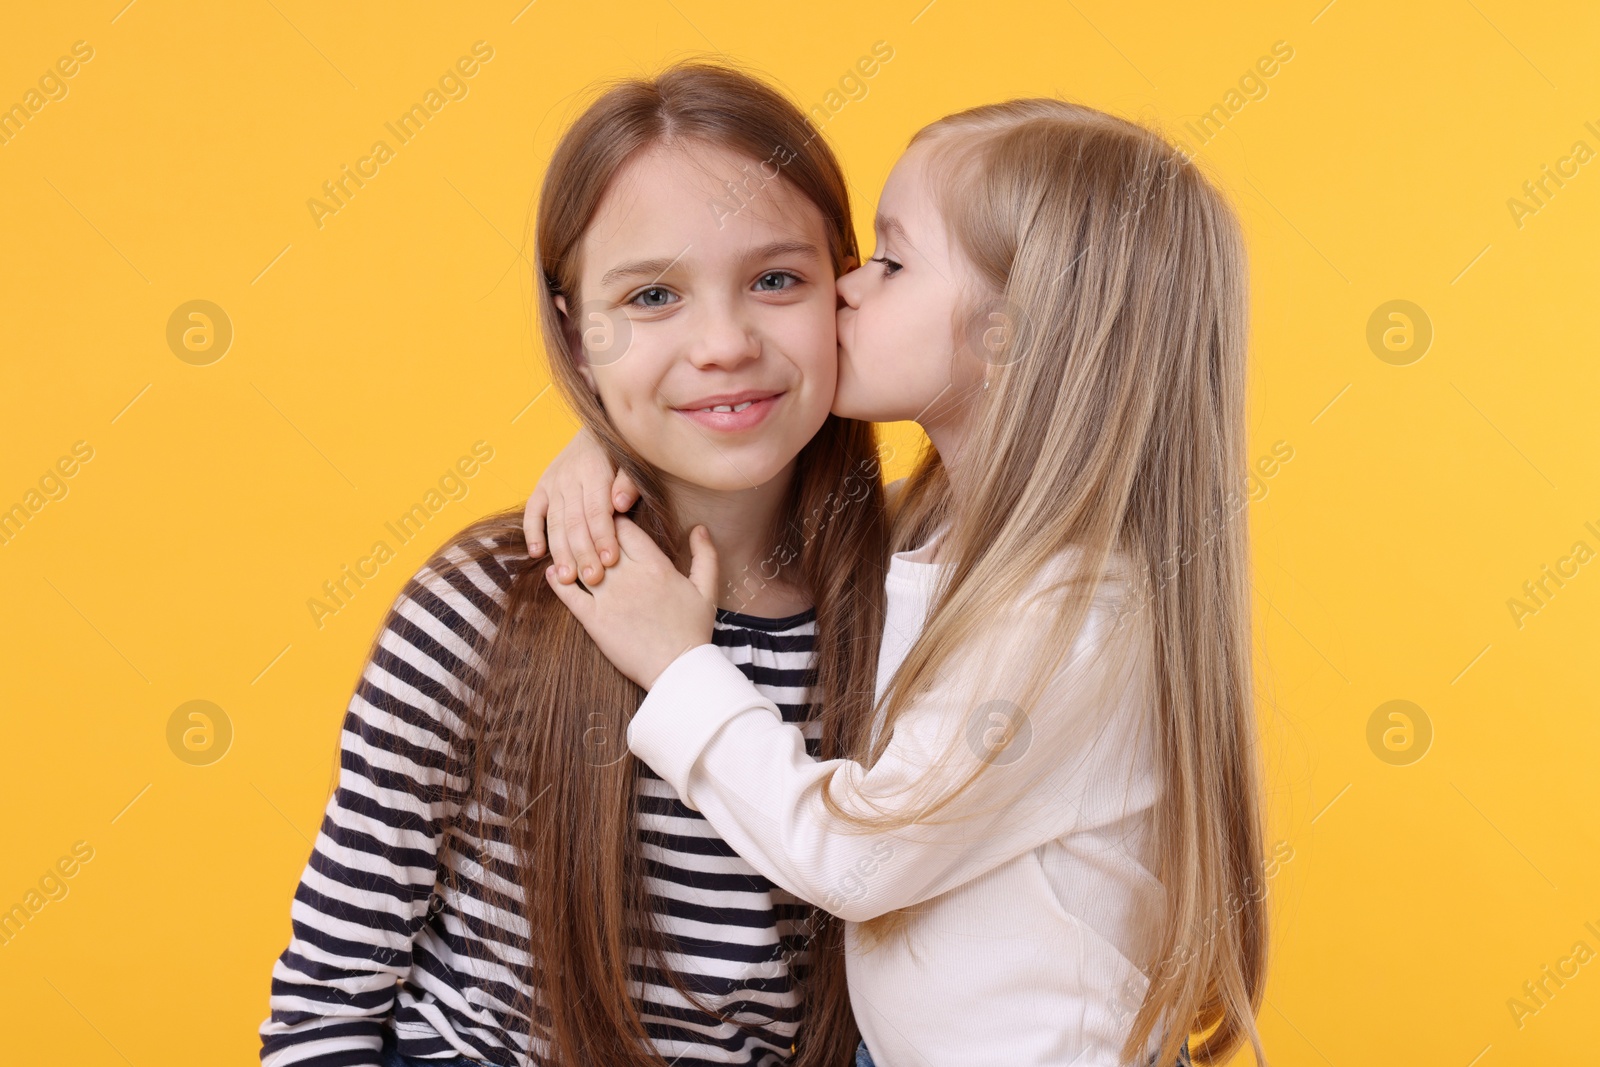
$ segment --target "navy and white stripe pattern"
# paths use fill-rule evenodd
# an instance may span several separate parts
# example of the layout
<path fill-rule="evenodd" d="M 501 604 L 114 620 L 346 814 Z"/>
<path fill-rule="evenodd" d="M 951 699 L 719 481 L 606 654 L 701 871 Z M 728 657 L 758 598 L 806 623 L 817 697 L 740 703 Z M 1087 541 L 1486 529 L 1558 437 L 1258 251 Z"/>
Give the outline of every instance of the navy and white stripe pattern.
<path fill-rule="evenodd" d="M 464 808 L 463 715 L 482 665 L 472 653 L 470 636 L 494 632 L 514 572 L 529 565 L 521 550 L 497 546 L 492 559 L 447 576 L 425 567 L 392 608 L 348 708 L 342 734 L 340 779 L 291 906 L 292 939 L 272 970 L 270 1017 L 260 1027 L 262 1064 L 375 1065 L 385 1028 L 394 1028 L 400 1054 L 419 1057 L 465 1056 L 510 1067 L 544 1064 L 545 1051 L 516 1007 L 514 968 L 528 959 L 526 918 L 490 904 L 484 886 L 522 900 L 504 826 L 528 805 L 495 780 L 496 812 Z M 743 1029 L 692 1006 L 635 952 L 633 994 L 655 1049 L 677 1067 L 718 1064 L 763 1065 L 787 1061 L 802 1014 L 796 982 L 805 976 L 814 911 L 752 869 L 649 768 L 642 766 L 635 818 L 649 872 L 650 891 L 669 952 L 666 962 L 701 1001 L 746 1024 Z M 819 728 L 806 701 L 814 678 L 815 610 L 776 620 L 718 610 L 713 641 L 792 722 L 801 723 L 810 752 L 817 754 Z M 484 824 L 487 841 L 467 831 Z"/>

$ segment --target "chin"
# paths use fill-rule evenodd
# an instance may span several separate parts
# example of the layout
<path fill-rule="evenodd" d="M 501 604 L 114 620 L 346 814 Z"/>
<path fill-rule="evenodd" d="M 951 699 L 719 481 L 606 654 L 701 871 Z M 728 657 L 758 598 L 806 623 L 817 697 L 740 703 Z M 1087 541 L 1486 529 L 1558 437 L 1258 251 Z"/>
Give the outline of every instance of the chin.
<path fill-rule="evenodd" d="M 909 417 L 897 410 L 889 410 L 898 406 L 882 403 L 858 402 L 847 396 L 836 397 L 832 413 L 840 418 L 870 422 L 894 422 L 904 420 Z"/>
<path fill-rule="evenodd" d="M 862 419 L 861 407 L 858 401 L 858 393 L 842 381 L 834 397 L 830 413 L 835 416 L 847 419 Z"/>
<path fill-rule="evenodd" d="M 903 407 L 905 402 L 892 403 L 896 398 L 891 395 L 904 386 L 904 382 L 891 383 L 886 382 L 874 387 L 871 381 L 854 374 L 841 373 L 837 384 L 832 407 L 832 413 L 843 418 L 867 421 L 895 421 L 882 418 L 883 409 L 890 406 Z"/>
<path fill-rule="evenodd" d="M 711 462 L 678 475 L 684 481 L 708 490 L 719 492 L 737 492 L 764 485 L 780 474 L 784 465 L 765 458 L 755 460 L 729 452 L 726 462 Z"/>

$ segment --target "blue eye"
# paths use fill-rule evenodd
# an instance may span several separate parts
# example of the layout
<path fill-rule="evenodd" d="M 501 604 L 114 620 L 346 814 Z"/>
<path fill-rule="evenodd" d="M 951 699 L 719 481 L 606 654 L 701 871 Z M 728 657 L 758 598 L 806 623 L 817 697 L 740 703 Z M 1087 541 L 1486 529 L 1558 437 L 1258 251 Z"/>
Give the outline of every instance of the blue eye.
<path fill-rule="evenodd" d="M 763 275 L 758 279 L 757 286 L 760 291 L 773 292 L 778 291 L 798 285 L 801 280 L 795 275 L 787 271 L 772 271 Z M 771 288 L 764 288 L 763 284 L 775 279 L 781 283 Z M 785 280 L 791 284 L 780 284 Z"/>
<path fill-rule="evenodd" d="M 675 295 L 668 289 L 658 286 L 651 286 L 634 295 L 627 303 L 637 306 L 648 308 L 657 308 L 667 306 L 665 299 Z"/>

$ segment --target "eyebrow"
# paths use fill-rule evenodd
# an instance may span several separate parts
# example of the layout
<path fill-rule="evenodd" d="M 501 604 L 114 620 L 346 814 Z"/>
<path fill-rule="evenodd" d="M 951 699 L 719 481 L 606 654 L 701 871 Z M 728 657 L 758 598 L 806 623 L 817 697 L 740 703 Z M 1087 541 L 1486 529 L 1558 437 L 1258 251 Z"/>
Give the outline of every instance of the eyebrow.
<path fill-rule="evenodd" d="M 903 240 L 910 241 L 909 236 L 904 227 L 896 218 L 879 213 L 875 217 L 874 224 L 876 228 L 884 232 L 886 236 L 893 236 L 898 234 Z"/>
<path fill-rule="evenodd" d="M 745 262 L 785 258 L 790 256 L 805 257 L 823 257 L 821 250 L 813 242 L 789 240 L 773 242 L 753 251 L 744 257 Z"/>
<path fill-rule="evenodd" d="M 639 276 L 658 278 L 672 268 L 690 249 L 687 245 L 684 250 L 672 259 L 659 258 L 637 261 L 617 266 L 607 271 L 600 280 L 600 285 L 604 287 L 617 280 Z"/>
<path fill-rule="evenodd" d="M 667 273 L 687 252 L 687 248 L 674 259 L 656 258 L 625 263 L 606 271 L 599 283 L 603 287 L 620 280 L 637 277 L 646 277 L 658 279 Z M 743 262 L 777 259 L 789 256 L 821 257 L 822 253 L 815 243 L 804 241 L 776 241 L 753 250 L 741 258 Z"/>

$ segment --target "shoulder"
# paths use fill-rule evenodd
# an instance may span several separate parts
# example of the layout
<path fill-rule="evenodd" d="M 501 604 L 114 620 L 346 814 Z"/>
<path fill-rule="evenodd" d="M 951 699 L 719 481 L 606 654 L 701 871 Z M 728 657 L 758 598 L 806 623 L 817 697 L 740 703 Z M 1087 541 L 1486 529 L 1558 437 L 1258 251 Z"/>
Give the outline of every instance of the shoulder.
<path fill-rule="evenodd" d="M 1056 553 L 1032 575 L 1026 588 L 998 623 L 996 640 L 1013 647 L 996 651 L 997 658 L 1020 657 L 1023 663 L 1067 642 L 1060 668 L 1069 675 L 1108 668 L 1113 675 L 1138 664 L 1148 671 L 1153 650 L 1148 613 L 1141 610 L 1132 563 L 1127 554 L 1115 551 L 1097 568 L 1092 568 L 1088 553 L 1077 545 Z M 1069 610 L 1084 593 L 1093 579 L 1093 593 L 1074 632 L 1066 629 Z"/>
<path fill-rule="evenodd" d="M 466 602 L 480 604 L 488 601 L 503 605 L 507 599 L 512 583 L 519 575 L 532 569 L 536 562 L 527 556 L 525 541 L 488 531 L 482 531 L 470 527 L 453 537 L 434 553 L 413 575 L 406 585 L 406 591 L 423 590 L 450 603 Z"/>
<path fill-rule="evenodd" d="M 409 577 L 394 598 L 374 636 L 346 716 L 346 733 L 361 736 L 369 748 L 410 752 L 417 763 L 431 766 L 454 750 L 466 730 L 464 717 L 486 670 L 485 656 L 499 629 L 515 578 L 536 564 L 526 554 L 524 543 L 482 520 L 453 535 Z"/>
<path fill-rule="evenodd" d="M 478 637 L 491 638 L 498 629 L 515 579 L 534 568 L 522 539 L 476 524 L 456 534 L 415 571 L 396 596 L 384 627 L 413 644 L 425 644 L 432 651 L 449 654 L 448 658 L 459 659 Z"/>
<path fill-rule="evenodd" d="M 1098 568 L 1092 567 L 1087 550 L 1081 545 L 1069 545 L 1056 553 L 1033 576 L 1022 597 L 1025 606 L 1054 607 L 1062 595 L 1073 593 L 1094 579 L 1094 608 L 1096 612 L 1119 613 L 1126 609 L 1134 594 L 1136 569 L 1131 558 L 1126 552 L 1113 548 Z"/>

